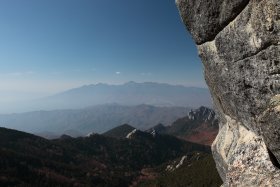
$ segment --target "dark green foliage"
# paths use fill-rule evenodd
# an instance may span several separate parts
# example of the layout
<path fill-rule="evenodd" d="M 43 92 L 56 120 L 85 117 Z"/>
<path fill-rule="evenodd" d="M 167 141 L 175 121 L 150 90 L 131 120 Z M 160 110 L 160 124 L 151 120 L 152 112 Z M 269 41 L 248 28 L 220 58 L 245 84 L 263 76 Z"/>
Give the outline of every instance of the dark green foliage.
<path fill-rule="evenodd" d="M 165 171 L 161 173 L 160 177 L 154 180 L 145 181 L 138 185 L 138 187 L 188 187 L 186 186 L 195 187 L 218 187 L 222 185 L 222 181 L 215 167 L 214 161 L 211 155 L 199 155 L 203 158 L 198 158 L 190 160 L 182 165 L 181 167 L 172 171 Z"/>
<path fill-rule="evenodd" d="M 149 167 L 154 168 L 162 164 L 191 152 L 201 151 L 207 154 L 211 151 L 209 147 L 184 141 L 168 135 L 158 135 L 154 136 L 148 133 L 139 131 L 132 136 L 131 139 L 124 138 L 118 139 L 96 134 L 89 137 L 71 138 L 70 137 L 53 140 L 47 140 L 30 134 L 4 128 L 0 128 L 0 187 L 11 186 L 38 186 L 42 187 L 53 186 L 78 186 L 123 187 L 129 186 L 140 174 L 141 169 Z"/>

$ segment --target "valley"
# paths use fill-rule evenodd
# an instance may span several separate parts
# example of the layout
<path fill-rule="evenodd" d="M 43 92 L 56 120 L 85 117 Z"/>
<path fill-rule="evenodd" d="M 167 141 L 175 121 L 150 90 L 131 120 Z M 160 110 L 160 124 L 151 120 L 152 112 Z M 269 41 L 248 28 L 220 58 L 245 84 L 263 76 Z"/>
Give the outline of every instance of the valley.
<path fill-rule="evenodd" d="M 200 160 L 209 163 L 209 170 L 212 176 L 207 176 L 207 180 L 202 179 L 206 184 L 221 183 L 213 163 L 210 152 L 210 147 L 185 141 L 169 135 L 155 135 L 141 131 L 137 131 L 126 138 L 113 138 L 103 135 L 93 134 L 87 137 L 74 138 L 64 135 L 57 139 L 49 140 L 30 134 L 10 129 L 0 128 L 0 153 L 1 157 L 0 168 L 0 186 L 11 186 L 100 186 L 104 187 L 115 186 L 123 187 L 128 186 L 140 186 L 146 183 L 146 187 L 158 180 L 165 186 L 169 186 L 167 182 L 162 181 L 162 176 L 168 175 L 171 179 L 175 172 L 181 173 L 182 167 L 190 173 L 193 169 L 192 164 L 197 165 Z M 199 169 L 195 166 L 196 171 L 205 170 L 201 165 Z M 196 180 L 190 179 L 187 181 L 195 184 Z M 146 177 L 152 173 L 156 177 Z M 181 166 L 179 163 L 182 158 L 187 158 L 181 162 Z M 170 170 L 167 168 L 175 168 Z"/>

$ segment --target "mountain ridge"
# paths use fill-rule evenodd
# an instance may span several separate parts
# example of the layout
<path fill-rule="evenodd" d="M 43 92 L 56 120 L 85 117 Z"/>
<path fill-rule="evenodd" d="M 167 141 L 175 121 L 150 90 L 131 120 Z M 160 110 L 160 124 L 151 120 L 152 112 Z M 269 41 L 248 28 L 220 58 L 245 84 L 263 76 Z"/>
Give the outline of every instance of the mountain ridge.
<path fill-rule="evenodd" d="M 4 128 L 0 128 L 0 143 L 1 147 L 0 152 L 1 159 L 0 166 L 0 185 L 4 187 L 9 186 L 40 186 L 44 187 L 53 186 L 75 186 L 79 187 L 90 186 L 98 186 L 102 187 L 117 186 L 124 187 L 128 186 L 142 175 L 141 172 L 147 168 L 152 168 L 160 166 L 175 159 L 177 160 L 187 154 L 191 156 L 200 153 L 205 154 L 202 159 L 210 153 L 210 147 L 192 143 L 167 135 L 159 135 L 155 137 L 145 131 L 131 138 L 118 139 L 95 134 L 88 137 L 73 138 L 66 136 L 53 140 L 49 140 L 27 133 L 15 130 Z M 209 168 L 213 171 L 217 173 L 214 166 Z M 217 177 L 213 176 L 212 180 L 216 180 Z"/>
<path fill-rule="evenodd" d="M 47 131 L 50 133 L 61 134 L 65 134 L 66 131 L 76 131 L 78 134 L 85 135 L 92 132 L 98 133 L 102 133 L 113 128 L 125 123 L 132 124 L 137 128 L 142 129 L 147 129 L 151 127 L 155 124 L 162 123 L 166 125 L 170 124 L 177 119 L 184 116 L 190 111 L 190 108 L 180 107 L 157 107 L 149 105 L 125 106 L 114 104 L 112 105 L 102 105 L 89 107 L 82 109 L 61 110 L 47 111 L 39 111 L 15 114 L 4 115 L 0 115 L 0 120 L 5 127 L 17 129 L 34 133 L 39 133 Z"/>
<path fill-rule="evenodd" d="M 211 102 L 209 90 L 205 88 L 187 87 L 180 85 L 173 85 L 165 83 L 146 82 L 142 83 L 138 83 L 132 81 L 119 85 L 113 85 L 101 83 L 96 84 L 84 85 L 80 87 L 70 89 L 65 91 L 45 98 L 41 100 L 37 103 L 41 108 L 50 109 L 67 109 L 72 108 L 72 109 L 85 107 L 95 105 L 99 105 L 115 103 L 122 105 L 137 105 L 144 104 L 158 106 L 165 106 L 198 107 L 202 105 L 211 106 Z"/>
<path fill-rule="evenodd" d="M 154 131 L 161 134 L 169 134 L 189 141 L 207 145 L 211 145 L 215 138 L 218 133 L 219 128 L 218 124 L 218 120 L 215 113 L 212 109 L 202 106 L 200 108 L 193 110 L 190 111 L 187 115 L 183 117 L 178 119 L 168 126 L 165 126 L 161 124 L 159 124 L 148 130 L 148 132 L 152 132 Z"/>
<path fill-rule="evenodd" d="M 123 124 L 123 125 L 116 127 L 102 134 L 102 135 L 116 138 L 126 138 L 129 133 L 135 129 L 137 129 L 132 126 L 127 124 Z"/>

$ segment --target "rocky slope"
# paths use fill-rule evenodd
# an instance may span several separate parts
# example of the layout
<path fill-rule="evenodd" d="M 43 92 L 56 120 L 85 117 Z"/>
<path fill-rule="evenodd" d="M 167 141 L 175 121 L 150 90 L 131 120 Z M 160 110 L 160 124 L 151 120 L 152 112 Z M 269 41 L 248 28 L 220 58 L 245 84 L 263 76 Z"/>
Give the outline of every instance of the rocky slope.
<path fill-rule="evenodd" d="M 224 186 L 280 186 L 279 174 L 280 146 L 280 131 L 279 127 L 280 119 L 280 101 L 279 97 L 280 87 L 280 0 L 212 0 L 208 1 L 196 0 L 176 0 L 182 19 L 197 45 L 198 51 L 204 65 L 205 78 L 210 90 L 220 121 L 220 130 L 212 148 L 217 167 L 224 182 Z"/>
<path fill-rule="evenodd" d="M 149 132 L 153 132 L 153 131 L 160 134 L 167 134 L 171 135 L 193 142 L 206 145 L 211 145 L 217 135 L 219 127 L 218 126 L 218 121 L 216 117 L 215 112 L 211 109 L 203 106 L 199 108 L 194 110 L 190 111 L 186 117 L 180 118 L 174 122 L 169 126 L 164 126 L 160 124 L 148 130 Z"/>
<path fill-rule="evenodd" d="M 176 162 L 176 166 L 178 165 L 177 160 L 183 157 L 185 158 L 181 165 L 175 169 L 183 169 L 190 173 L 202 171 L 206 166 L 199 166 L 193 161 L 204 160 L 210 156 L 210 147 L 184 141 L 168 135 L 160 135 L 154 136 L 148 133 L 139 131 L 135 133 L 129 138 L 124 138 L 118 139 L 96 134 L 91 135 L 87 137 L 74 138 L 65 135 L 58 139 L 54 140 L 49 140 L 30 134 L 14 130 L 4 128 L 0 128 L 0 187 L 7 187 L 15 186 L 26 187 L 48 187 L 52 186 L 73 187 L 95 186 L 100 187 L 126 187 L 133 183 L 138 181 L 139 177 L 144 177 L 147 172 L 147 168 L 156 168 L 164 164 L 165 168 L 155 172 L 160 173 L 165 171 L 166 164 Z M 212 163 L 207 168 L 213 174 L 210 178 L 208 175 L 199 176 L 197 180 L 191 179 L 185 182 L 193 182 L 201 181 L 201 184 L 214 182 L 216 183 L 220 181 L 216 170 Z M 185 166 L 186 163 L 191 164 L 196 164 L 195 168 Z M 179 186 L 186 186 L 183 180 Z M 207 163 L 212 161 L 207 159 Z M 199 157 L 195 156 L 199 153 Z M 141 181 L 147 180 L 145 178 Z"/>
<path fill-rule="evenodd" d="M 156 173 L 158 176 L 154 178 L 142 181 L 139 182 L 137 187 L 184 187 L 188 186 L 195 187 L 214 187 L 221 186 L 222 182 L 217 172 L 212 168 L 215 168 L 215 163 L 213 159 L 212 155 L 203 154 L 199 153 L 195 153 L 193 154 L 189 154 L 182 157 L 178 159 L 163 165 L 157 168 L 155 168 L 151 171 L 149 171 L 149 175 Z"/>

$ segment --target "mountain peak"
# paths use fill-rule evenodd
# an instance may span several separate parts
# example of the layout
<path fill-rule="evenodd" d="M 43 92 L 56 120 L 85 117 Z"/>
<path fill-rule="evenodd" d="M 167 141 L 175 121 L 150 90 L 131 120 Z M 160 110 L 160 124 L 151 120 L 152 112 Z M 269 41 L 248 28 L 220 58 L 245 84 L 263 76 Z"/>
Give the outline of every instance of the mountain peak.
<path fill-rule="evenodd" d="M 64 140 L 68 139 L 72 139 L 74 137 L 69 136 L 71 135 L 64 134 L 60 136 L 60 139 L 64 139 Z"/>
<path fill-rule="evenodd" d="M 132 130 L 130 133 L 127 134 L 126 138 L 130 139 L 131 137 L 132 139 L 133 133 L 134 135 L 137 131 L 137 129 Z"/>
<path fill-rule="evenodd" d="M 126 138 L 129 133 L 135 129 L 135 128 L 130 125 L 127 124 L 123 124 L 123 125 L 116 127 L 104 133 L 103 134 L 103 135 L 116 138 Z"/>
<path fill-rule="evenodd" d="M 159 124 L 148 130 L 146 131 L 152 134 L 165 132 L 166 130 L 166 128 L 163 124 L 159 123 Z"/>
<path fill-rule="evenodd" d="M 63 92 L 39 101 L 38 105 L 42 105 L 39 107 L 45 110 L 58 109 L 74 109 L 106 104 L 111 103 L 117 103 L 121 105 L 136 105 L 145 104 L 157 106 L 170 106 L 193 107 L 198 107 L 202 105 L 211 106 L 210 97 L 209 91 L 204 88 L 199 89 L 195 89 L 192 87 L 187 87 L 163 83 L 149 82 L 138 83 L 133 81 L 132 81 L 119 85 L 111 85 L 102 83 L 87 85 L 69 90 Z"/>
<path fill-rule="evenodd" d="M 188 117 L 191 121 L 192 120 L 200 119 L 206 122 L 207 121 L 211 121 L 215 119 L 216 117 L 215 112 L 211 109 L 204 106 L 203 106 L 199 107 L 199 108 L 195 110 L 191 110 L 188 115 Z"/>
<path fill-rule="evenodd" d="M 215 113 L 212 109 L 203 106 L 195 110 L 191 110 L 188 114 L 188 115 L 182 118 L 177 119 L 172 125 L 168 126 L 164 126 L 160 124 L 148 130 L 147 132 L 153 133 L 154 132 L 161 134 L 167 134 L 176 136 L 184 139 L 190 141 L 207 145 L 211 144 L 215 138 L 218 131 L 218 122 Z"/>

